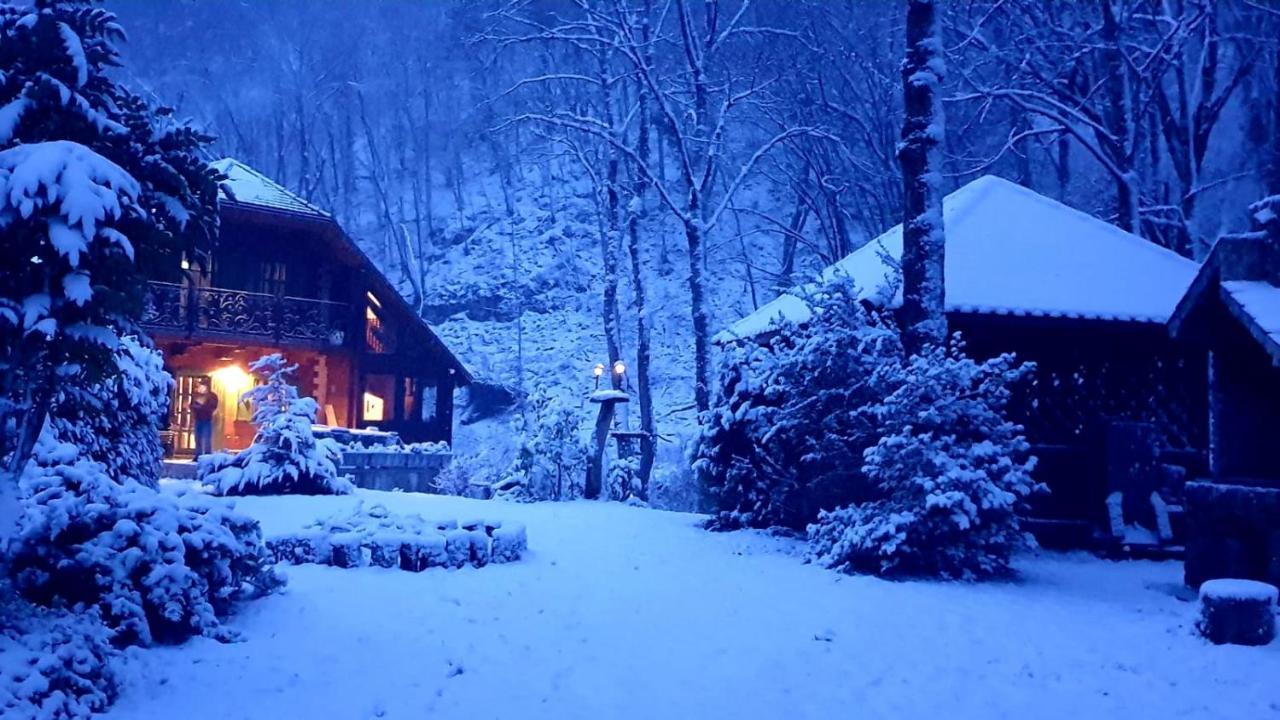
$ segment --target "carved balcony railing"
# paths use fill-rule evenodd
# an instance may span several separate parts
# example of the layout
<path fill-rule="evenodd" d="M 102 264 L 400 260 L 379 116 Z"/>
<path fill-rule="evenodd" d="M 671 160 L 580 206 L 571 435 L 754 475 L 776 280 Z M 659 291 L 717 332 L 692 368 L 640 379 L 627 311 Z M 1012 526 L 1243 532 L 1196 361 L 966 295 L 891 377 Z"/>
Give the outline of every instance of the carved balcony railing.
<path fill-rule="evenodd" d="M 229 336 L 267 340 L 278 343 L 339 346 L 345 344 L 350 320 L 349 306 L 341 303 L 218 288 L 200 287 L 153 281 L 149 285 L 142 321 L 143 325 L 156 330 L 180 333 L 190 336 L 208 335 Z"/>

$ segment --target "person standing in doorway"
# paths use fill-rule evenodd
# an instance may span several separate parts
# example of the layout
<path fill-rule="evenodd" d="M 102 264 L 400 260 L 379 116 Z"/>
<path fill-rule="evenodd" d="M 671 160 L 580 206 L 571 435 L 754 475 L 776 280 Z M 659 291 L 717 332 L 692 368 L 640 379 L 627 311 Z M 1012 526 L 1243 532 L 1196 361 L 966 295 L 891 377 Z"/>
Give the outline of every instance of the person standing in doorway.
<path fill-rule="evenodd" d="M 190 409 L 193 417 L 195 437 L 195 457 L 199 457 L 212 452 L 213 423 L 214 415 L 218 407 L 218 397 L 211 393 L 207 381 L 201 380 L 196 383 L 195 392 L 190 403 Z"/>

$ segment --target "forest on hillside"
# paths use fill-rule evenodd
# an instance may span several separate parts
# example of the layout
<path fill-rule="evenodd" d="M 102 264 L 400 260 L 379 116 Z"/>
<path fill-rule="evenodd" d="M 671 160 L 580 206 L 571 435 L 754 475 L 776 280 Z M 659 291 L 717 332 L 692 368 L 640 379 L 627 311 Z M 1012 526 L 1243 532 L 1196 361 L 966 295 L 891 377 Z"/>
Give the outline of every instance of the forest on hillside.
<path fill-rule="evenodd" d="M 128 80 L 217 135 L 216 153 L 240 158 L 336 215 L 487 385 L 527 393 L 584 391 L 594 363 L 625 359 L 640 396 L 640 425 L 676 441 L 706 400 L 714 333 L 902 220 L 902 179 L 896 152 L 902 121 L 903 12 L 900 3 L 869 0 L 770 2 L 687 2 L 676 0 L 275 1 L 182 0 L 181 4 L 115 0 L 108 4 L 133 31 L 125 52 Z M 1280 10 L 1261 0 L 1124 0 L 1117 2 L 969 1 L 942 3 L 945 128 L 942 184 L 947 192 L 985 174 L 999 174 L 1190 257 L 1201 258 L 1218 235 L 1247 226 L 1246 204 L 1280 188 Z"/>

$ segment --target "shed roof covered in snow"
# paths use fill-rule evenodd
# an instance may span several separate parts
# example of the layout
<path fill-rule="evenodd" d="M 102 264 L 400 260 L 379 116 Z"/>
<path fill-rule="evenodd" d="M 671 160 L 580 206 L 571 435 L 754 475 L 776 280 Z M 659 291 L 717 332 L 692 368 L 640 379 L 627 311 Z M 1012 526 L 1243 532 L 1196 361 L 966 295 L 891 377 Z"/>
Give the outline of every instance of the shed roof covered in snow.
<path fill-rule="evenodd" d="M 1269 353 L 1280 362 L 1280 289 L 1264 281 L 1226 281 L 1221 283 L 1222 291 L 1231 308 Z"/>
<path fill-rule="evenodd" d="M 1273 196 L 1252 205 L 1254 229 L 1248 232 L 1223 236 L 1214 245 L 1191 286 L 1169 321 L 1170 332 L 1176 338 L 1206 338 L 1221 330 L 1215 308 L 1224 308 L 1229 317 L 1240 324 L 1270 356 L 1274 364 L 1280 366 L 1280 196 Z"/>
<path fill-rule="evenodd" d="M 220 184 L 220 199 L 238 204 L 253 206 L 264 209 L 329 219 L 329 214 L 303 199 L 253 168 L 233 158 L 223 158 L 210 164 L 228 178 Z"/>
<path fill-rule="evenodd" d="M 1165 323 L 1196 275 L 1198 264 L 1097 218 L 999 177 L 984 175 L 944 197 L 946 309 L 951 312 L 1051 317 Z M 902 228 L 900 224 L 822 272 L 823 282 L 844 274 L 851 279 L 865 298 L 896 284 L 896 265 L 902 253 Z M 805 322 L 811 315 L 804 298 L 810 286 L 790 290 L 734 324 L 715 338 L 721 342 L 762 334 L 776 328 L 780 321 Z M 900 287 L 889 305 L 901 305 Z"/>

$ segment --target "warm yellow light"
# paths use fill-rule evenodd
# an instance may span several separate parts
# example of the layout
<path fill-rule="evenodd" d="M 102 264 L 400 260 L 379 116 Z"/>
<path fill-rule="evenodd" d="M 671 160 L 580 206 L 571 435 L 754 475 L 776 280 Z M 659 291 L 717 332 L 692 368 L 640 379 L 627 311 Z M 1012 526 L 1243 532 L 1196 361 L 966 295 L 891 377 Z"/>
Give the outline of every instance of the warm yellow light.
<path fill-rule="evenodd" d="M 242 392 L 252 387 L 253 378 L 246 370 L 237 365 L 232 364 L 214 370 L 210 376 L 213 382 L 220 388 L 236 397 Z"/>
<path fill-rule="evenodd" d="M 601 377 L 604 373 L 605 368 L 602 363 L 599 363 L 594 366 L 593 371 L 593 375 L 597 378 Z"/>
<path fill-rule="evenodd" d="M 384 417 L 385 402 L 382 398 L 366 391 L 363 395 L 363 417 L 365 421 L 382 421 Z"/>
<path fill-rule="evenodd" d="M 618 375 L 624 374 L 626 369 L 625 364 L 620 360 L 616 360 L 613 365 L 613 372 Z"/>

